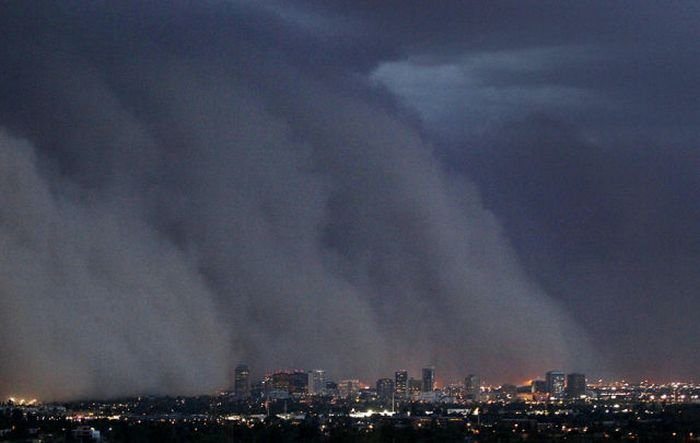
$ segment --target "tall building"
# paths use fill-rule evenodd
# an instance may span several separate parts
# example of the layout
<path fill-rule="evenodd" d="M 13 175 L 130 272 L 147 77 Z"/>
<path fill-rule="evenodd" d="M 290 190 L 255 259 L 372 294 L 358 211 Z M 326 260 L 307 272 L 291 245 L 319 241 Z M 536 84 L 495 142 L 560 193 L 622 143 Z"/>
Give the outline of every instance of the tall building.
<path fill-rule="evenodd" d="M 395 387 L 394 380 L 387 378 L 383 378 L 376 381 L 376 389 L 379 400 L 385 404 L 391 404 L 392 399 L 394 396 L 394 391 Z"/>
<path fill-rule="evenodd" d="M 579 398 L 586 394 L 586 379 L 584 374 L 576 373 L 567 374 L 566 381 L 566 391 L 567 397 L 572 398 Z"/>
<path fill-rule="evenodd" d="M 395 399 L 398 401 L 407 399 L 408 395 L 408 372 L 405 370 L 400 370 L 395 372 L 394 387 L 395 385 Z"/>
<path fill-rule="evenodd" d="M 469 374 L 465 379 L 465 399 L 477 402 L 481 401 L 480 376 L 473 374 Z"/>
<path fill-rule="evenodd" d="M 547 384 L 545 380 L 533 380 L 530 387 L 531 392 L 532 396 L 532 400 L 539 402 L 546 401 L 550 398 L 547 389 Z"/>
<path fill-rule="evenodd" d="M 306 393 L 307 391 L 309 377 L 306 371 L 295 370 L 293 371 L 284 371 L 276 372 L 271 375 L 271 384 L 273 389 L 279 391 L 285 391 L 291 395 L 300 395 Z"/>
<path fill-rule="evenodd" d="M 345 380 L 341 380 L 338 384 L 338 393 L 339 397 L 344 398 L 351 398 L 358 394 L 360 390 L 360 384 L 359 380 L 355 379 L 349 379 Z"/>
<path fill-rule="evenodd" d="M 247 365 L 243 364 L 239 364 L 235 369 L 234 376 L 234 394 L 236 398 L 240 399 L 244 399 L 249 398 L 251 393 L 250 376 L 249 369 Z"/>
<path fill-rule="evenodd" d="M 413 400 L 416 400 L 420 398 L 423 388 L 423 383 L 422 379 L 410 378 L 408 382 L 408 397 Z"/>
<path fill-rule="evenodd" d="M 546 373 L 545 380 L 547 388 L 547 392 L 553 397 L 560 397 L 564 394 L 565 384 L 565 374 L 560 371 L 550 371 Z"/>
<path fill-rule="evenodd" d="M 333 381 L 327 381 L 325 385 L 327 385 L 325 387 L 326 395 L 333 397 L 337 397 L 339 396 L 338 383 L 337 383 Z"/>
<path fill-rule="evenodd" d="M 309 371 L 308 376 L 308 393 L 311 395 L 326 395 L 326 380 L 325 371 L 320 369 L 317 369 Z"/>
<path fill-rule="evenodd" d="M 538 393 L 546 393 L 547 391 L 547 384 L 545 380 L 533 380 L 531 384 L 531 391 L 533 394 Z"/>
<path fill-rule="evenodd" d="M 422 392 L 433 392 L 435 385 L 435 367 L 427 367 L 422 369 Z"/>

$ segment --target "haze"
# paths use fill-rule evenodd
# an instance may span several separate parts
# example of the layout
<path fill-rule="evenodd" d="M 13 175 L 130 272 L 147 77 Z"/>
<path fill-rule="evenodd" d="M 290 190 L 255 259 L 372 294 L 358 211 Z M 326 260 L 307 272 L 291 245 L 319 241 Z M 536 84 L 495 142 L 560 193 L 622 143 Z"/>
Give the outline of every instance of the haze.
<path fill-rule="evenodd" d="M 150 394 L 201 394 L 228 387 L 234 366 L 245 361 L 257 376 L 275 368 L 325 368 L 333 378 L 358 377 L 370 383 L 399 369 L 434 365 L 442 382 L 457 381 L 472 372 L 491 382 L 518 381 L 554 368 L 608 377 L 694 378 L 700 369 L 696 321 L 700 231 L 698 134 L 700 85 L 698 3 L 440 2 L 251 2 L 3 2 L 0 6 L 0 381 L 0 395 L 19 394 L 54 399 Z"/>

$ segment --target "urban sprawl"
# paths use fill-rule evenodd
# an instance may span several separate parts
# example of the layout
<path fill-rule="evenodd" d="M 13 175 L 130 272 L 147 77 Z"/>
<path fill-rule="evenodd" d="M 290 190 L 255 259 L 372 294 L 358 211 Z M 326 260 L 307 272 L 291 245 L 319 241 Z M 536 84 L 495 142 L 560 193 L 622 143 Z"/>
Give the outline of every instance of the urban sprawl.
<path fill-rule="evenodd" d="M 581 442 L 616 441 L 681 442 L 700 441 L 700 386 L 692 383 L 608 382 L 587 380 L 584 374 L 549 371 L 542 378 L 519 385 L 507 384 L 492 386 L 481 382 L 479 375 L 470 374 L 460 383 L 436 387 L 435 367 L 425 367 L 415 379 L 405 370 L 396 371 L 393 378 L 381 378 L 369 386 L 356 379 L 328 380 L 324 370 L 287 370 L 274 372 L 253 383 L 248 365 L 240 364 L 235 370 L 231 389 L 214 395 L 189 397 L 147 396 L 135 398 L 43 404 L 36 400 L 10 398 L 0 405 L 0 441 L 65 442 L 80 441 L 128 442 L 153 441 L 211 442 L 280 441 L 448 441 L 477 442 L 558 441 Z"/>

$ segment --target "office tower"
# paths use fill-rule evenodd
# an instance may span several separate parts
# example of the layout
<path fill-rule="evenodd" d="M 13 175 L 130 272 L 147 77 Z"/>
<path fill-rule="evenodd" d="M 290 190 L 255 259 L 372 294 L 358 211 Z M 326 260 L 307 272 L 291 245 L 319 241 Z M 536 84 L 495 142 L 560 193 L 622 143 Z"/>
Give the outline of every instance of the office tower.
<path fill-rule="evenodd" d="M 325 384 L 325 389 L 326 395 L 333 397 L 338 397 L 339 395 L 338 384 L 335 382 L 331 381 L 327 381 Z"/>
<path fill-rule="evenodd" d="M 423 383 L 422 379 L 418 379 L 410 378 L 408 384 L 408 397 L 415 400 L 419 398 L 423 388 Z"/>
<path fill-rule="evenodd" d="M 473 374 L 469 374 L 465 379 L 465 399 L 477 402 L 481 401 L 480 378 L 478 375 Z"/>
<path fill-rule="evenodd" d="M 250 385 L 250 375 L 248 366 L 244 364 L 240 364 L 235 368 L 234 377 L 234 394 L 236 398 L 241 399 L 245 399 L 250 397 L 251 388 Z"/>
<path fill-rule="evenodd" d="M 545 380 L 533 380 L 531 384 L 531 391 L 533 394 L 540 393 L 546 393 L 547 391 L 547 384 Z"/>
<path fill-rule="evenodd" d="M 345 380 L 341 380 L 338 384 L 338 393 L 339 397 L 344 398 L 351 398 L 358 394 L 360 390 L 360 385 L 359 380 L 355 379 L 349 379 Z"/>
<path fill-rule="evenodd" d="M 422 392 L 433 392 L 435 385 L 435 367 L 427 367 L 422 369 Z"/>
<path fill-rule="evenodd" d="M 584 374 L 576 373 L 572 373 L 567 375 L 566 380 L 566 393 L 569 398 L 579 398 L 586 394 L 586 379 Z"/>
<path fill-rule="evenodd" d="M 395 399 L 398 401 L 407 399 L 408 395 L 408 372 L 405 370 L 400 370 L 395 372 L 395 384 L 394 382 L 395 390 Z"/>
<path fill-rule="evenodd" d="M 383 378 L 376 381 L 376 389 L 379 400 L 385 404 L 390 404 L 394 395 L 394 391 L 395 387 L 394 380 L 387 378 Z"/>
<path fill-rule="evenodd" d="M 309 376 L 305 371 L 296 370 L 292 371 L 282 371 L 273 373 L 271 377 L 272 387 L 274 390 L 281 391 L 285 391 L 291 395 L 300 395 L 306 393 L 307 391 Z"/>
<path fill-rule="evenodd" d="M 325 371 L 318 369 L 313 370 L 309 371 L 308 376 L 308 393 L 311 395 L 325 395 L 326 389 Z"/>
<path fill-rule="evenodd" d="M 548 371 L 546 375 L 545 379 L 547 387 L 547 392 L 553 397 L 560 397 L 563 395 L 565 386 L 565 374 L 560 371 Z"/>
<path fill-rule="evenodd" d="M 258 380 L 252 383 L 251 384 L 251 397 L 254 399 L 260 399 L 266 397 L 266 379 L 261 379 L 263 380 Z"/>

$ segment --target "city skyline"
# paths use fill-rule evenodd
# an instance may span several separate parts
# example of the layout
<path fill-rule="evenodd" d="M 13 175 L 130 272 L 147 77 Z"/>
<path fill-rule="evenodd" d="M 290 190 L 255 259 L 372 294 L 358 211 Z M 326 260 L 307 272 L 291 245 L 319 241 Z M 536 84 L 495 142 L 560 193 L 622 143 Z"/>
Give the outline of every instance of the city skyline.
<path fill-rule="evenodd" d="M 577 397 L 590 386 L 625 383 L 665 385 L 675 383 L 696 383 L 695 379 L 654 380 L 648 377 L 634 380 L 618 379 L 606 379 L 595 377 L 589 377 L 585 374 L 572 370 L 552 369 L 542 373 L 519 377 L 515 380 L 495 380 L 487 374 L 478 374 L 468 373 L 462 378 L 449 379 L 438 376 L 440 371 L 434 366 L 426 365 L 414 370 L 399 369 L 394 372 L 392 377 L 386 377 L 390 374 L 381 374 L 375 379 L 346 379 L 345 381 L 359 382 L 358 387 L 364 389 L 375 389 L 380 397 L 380 385 L 386 387 L 390 381 L 391 388 L 397 399 L 409 399 L 408 384 L 414 382 L 419 385 L 418 393 L 448 389 L 455 386 L 463 386 L 466 397 L 477 394 L 472 400 L 479 401 L 478 391 L 484 388 L 499 388 L 503 386 L 531 387 L 533 393 L 542 391 L 566 398 Z M 249 387 L 253 380 L 257 383 L 273 380 L 275 374 L 305 374 L 308 380 L 306 393 L 313 395 L 326 395 L 325 388 L 321 388 L 320 384 L 331 383 L 337 384 L 338 379 L 323 369 L 281 368 L 251 371 L 247 364 L 241 362 L 235 369 L 232 383 L 223 392 L 229 391 L 236 397 L 250 397 L 250 386 L 246 395 L 242 396 L 237 388 L 240 368 L 245 368 Z M 426 388 L 426 370 L 432 374 L 432 389 Z"/>
<path fill-rule="evenodd" d="M 552 2 L 531 1 L 471 2 L 274 0 L 183 2 L 0 1 L 0 398 L 15 395 L 53 400 L 141 395 L 193 395 L 225 388 L 237 377 L 243 394 L 256 370 L 283 367 L 316 369 L 314 391 L 331 378 L 351 392 L 360 380 L 374 387 L 377 379 L 399 380 L 402 393 L 430 396 L 430 385 L 469 378 L 513 384 L 551 371 L 549 384 L 563 390 L 567 373 L 607 379 L 695 380 L 700 372 L 700 329 L 696 325 L 700 261 L 700 4 L 692 1 Z M 301 377 L 291 376 L 277 384 L 298 387 Z"/>

